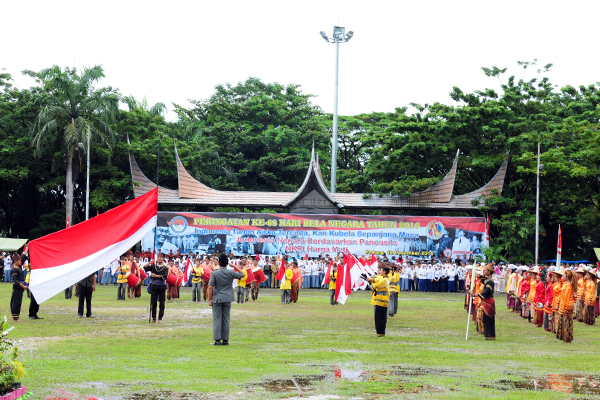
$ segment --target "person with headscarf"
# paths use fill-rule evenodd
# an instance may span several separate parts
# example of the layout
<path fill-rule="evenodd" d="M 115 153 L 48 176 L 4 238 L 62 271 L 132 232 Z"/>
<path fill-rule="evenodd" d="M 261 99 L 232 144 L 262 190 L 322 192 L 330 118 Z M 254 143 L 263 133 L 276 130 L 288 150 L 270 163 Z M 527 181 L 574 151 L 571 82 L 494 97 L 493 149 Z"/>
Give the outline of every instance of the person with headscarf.
<path fill-rule="evenodd" d="M 426 273 L 426 289 L 428 292 L 432 292 L 433 290 L 434 270 L 432 264 L 428 264 L 427 266 Z"/>

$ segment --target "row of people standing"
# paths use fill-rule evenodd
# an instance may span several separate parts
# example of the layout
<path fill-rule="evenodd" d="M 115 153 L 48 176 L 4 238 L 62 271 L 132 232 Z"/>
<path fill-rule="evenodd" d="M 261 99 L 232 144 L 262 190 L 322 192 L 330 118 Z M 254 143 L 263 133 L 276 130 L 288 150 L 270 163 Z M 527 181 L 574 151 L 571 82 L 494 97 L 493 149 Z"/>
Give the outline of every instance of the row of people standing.
<path fill-rule="evenodd" d="M 574 338 L 573 324 L 574 320 L 590 325 L 595 325 L 595 318 L 600 315 L 600 308 L 598 303 L 599 291 L 598 283 L 599 271 L 590 266 L 580 265 L 579 267 L 570 269 L 550 267 L 546 272 L 538 267 L 516 266 L 510 265 L 509 270 L 511 271 L 506 288 L 507 294 L 507 308 L 511 310 L 538 327 L 543 327 L 547 331 L 555 334 L 557 339 L 570 343 Z"/>

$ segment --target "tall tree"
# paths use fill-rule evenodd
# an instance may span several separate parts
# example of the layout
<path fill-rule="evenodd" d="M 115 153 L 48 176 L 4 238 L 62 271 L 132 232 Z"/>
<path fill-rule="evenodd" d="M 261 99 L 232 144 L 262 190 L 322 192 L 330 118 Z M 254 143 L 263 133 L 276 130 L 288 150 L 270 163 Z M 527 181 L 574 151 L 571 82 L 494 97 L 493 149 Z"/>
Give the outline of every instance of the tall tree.
<path fill-rule="evenodd" d="M 205 101 L 192 101 L 193 107 L 189 110 L 175 104 L 175 110 L 179 117 L 181 124 L 188 127 L 184 132 L 192 132 L 179 139 L 211 144 L 213 161 L 218 167 L 216 171 L 229 171 L 234 175 L 220 173 L 214 181 L 217 188 L 239 190 L 294 191 L 303 180 L 310 157 L 310 150 L 313 143 L 325 162 L 328 157 L 329 142 L 327 132 L 322 129 L 316 117 L 322 114 L 321 110 L 310 102 L 311 96 L 301 92 L 299 85 L 283 85 L 276 83 L 264 83 L 258 78 L 251 78 L 234 86 L 229 84 L 217 86 L 215 94 Z"/>
<path fill-rule="evenodd" d="M 99 64 L 91 68 L 84 68 L 83 73 L 78 74 L 76 68 L 62 68 L 55 66 L 38 72 L 24 71 L 28 75 L 34 77 L 44 87 L 41 95 L 36 99 L 36 103 L 41 109 L 30 130 L 33 145 L 37 156 L 50 151 L 61 152 L 66 160 L 66 175 L 65 190 L 66 218 L 73 223 L 73 180 L 79 169 L 83 147 L 82 143 L 86 143 L 87 134 L 112 148 L 114 140 L 114 136 L 111 125 L 118 110 L 119 94 L 110 87 L 97 89 L 92 86 L 105 76 L 102 68 Z"/>

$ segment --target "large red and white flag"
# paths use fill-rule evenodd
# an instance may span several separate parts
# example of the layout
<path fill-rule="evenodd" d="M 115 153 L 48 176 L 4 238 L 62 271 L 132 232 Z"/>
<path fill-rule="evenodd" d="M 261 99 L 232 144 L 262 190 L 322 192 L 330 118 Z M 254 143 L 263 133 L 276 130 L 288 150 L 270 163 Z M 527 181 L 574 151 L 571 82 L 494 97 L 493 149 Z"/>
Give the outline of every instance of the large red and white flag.
<path fill-rule="evenodd" d="M 557 268 L 560 268 L 561 263 L 562 249 L 562 238 L 560 225 L 559 223 L 558 238 L 557 249 L 556 264 Z"/>
<path fill-rule="evenodd" d="M 102 214 L 63 230 L 48 235 L 30 242 L 31 275 L 30 288 L 38 303 L 41 303 L 108 264 L 137 243 L 156 226 L 157 214 L 158 188 L 148 193 Z"/>

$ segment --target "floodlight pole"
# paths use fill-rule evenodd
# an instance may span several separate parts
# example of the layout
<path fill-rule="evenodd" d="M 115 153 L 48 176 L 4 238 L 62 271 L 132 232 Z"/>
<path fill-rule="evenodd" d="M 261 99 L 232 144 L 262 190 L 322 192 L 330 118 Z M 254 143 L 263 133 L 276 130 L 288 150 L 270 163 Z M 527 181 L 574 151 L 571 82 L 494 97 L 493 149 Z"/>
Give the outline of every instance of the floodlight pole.
<path fill-rule="evenodd" d="M 535 264 L 537 267 L 538 263 L 539 238 L 539 202 L 540 180 L 540 142 L 538 142 L 537 170 L 536 199 L 536 225 L 535 248 Z"/>
<path fill-rule="evenodd" d="M 335 79 L 334 90 L 334 110 L 333 121 L 332 144 L 331 175 L 331 193 L 336 193 L 337 167 L 337 145 L 338 117 L 338 100 L 339 66 L 339 44 L 349 41 L 353 37 L 353 32 L 349 30 L 348 34 L 345 34 L 345 28 L 343 27 L 334 26 L 333 38 L 329 39 L 323 31 L 321 31 L 321 35 L 326 42 L 331 43 L 335 43 L 336 47 Z"/>
<path fill-rule="evenodd" d="M 336 193 L 337 169 L 337 144 L 338 116 L 338 86 L 339 64 L 339 38 L 335 37 L 336 51 L 335 75 L 334 96 L 334 110 L 333 123 L 332 146 L 331 173 L 331 193 Z"/>
<path fill-rule="evenodd" d="M 86 220 L 90 219 L 89 218 L 89 200 L 90 182 L 89 184 L 90 176 L 90 134 L 91 136 L 90 130 L 90 126 L 88 123 L 87 130 L 87 167 L 86 188 Z"/>

